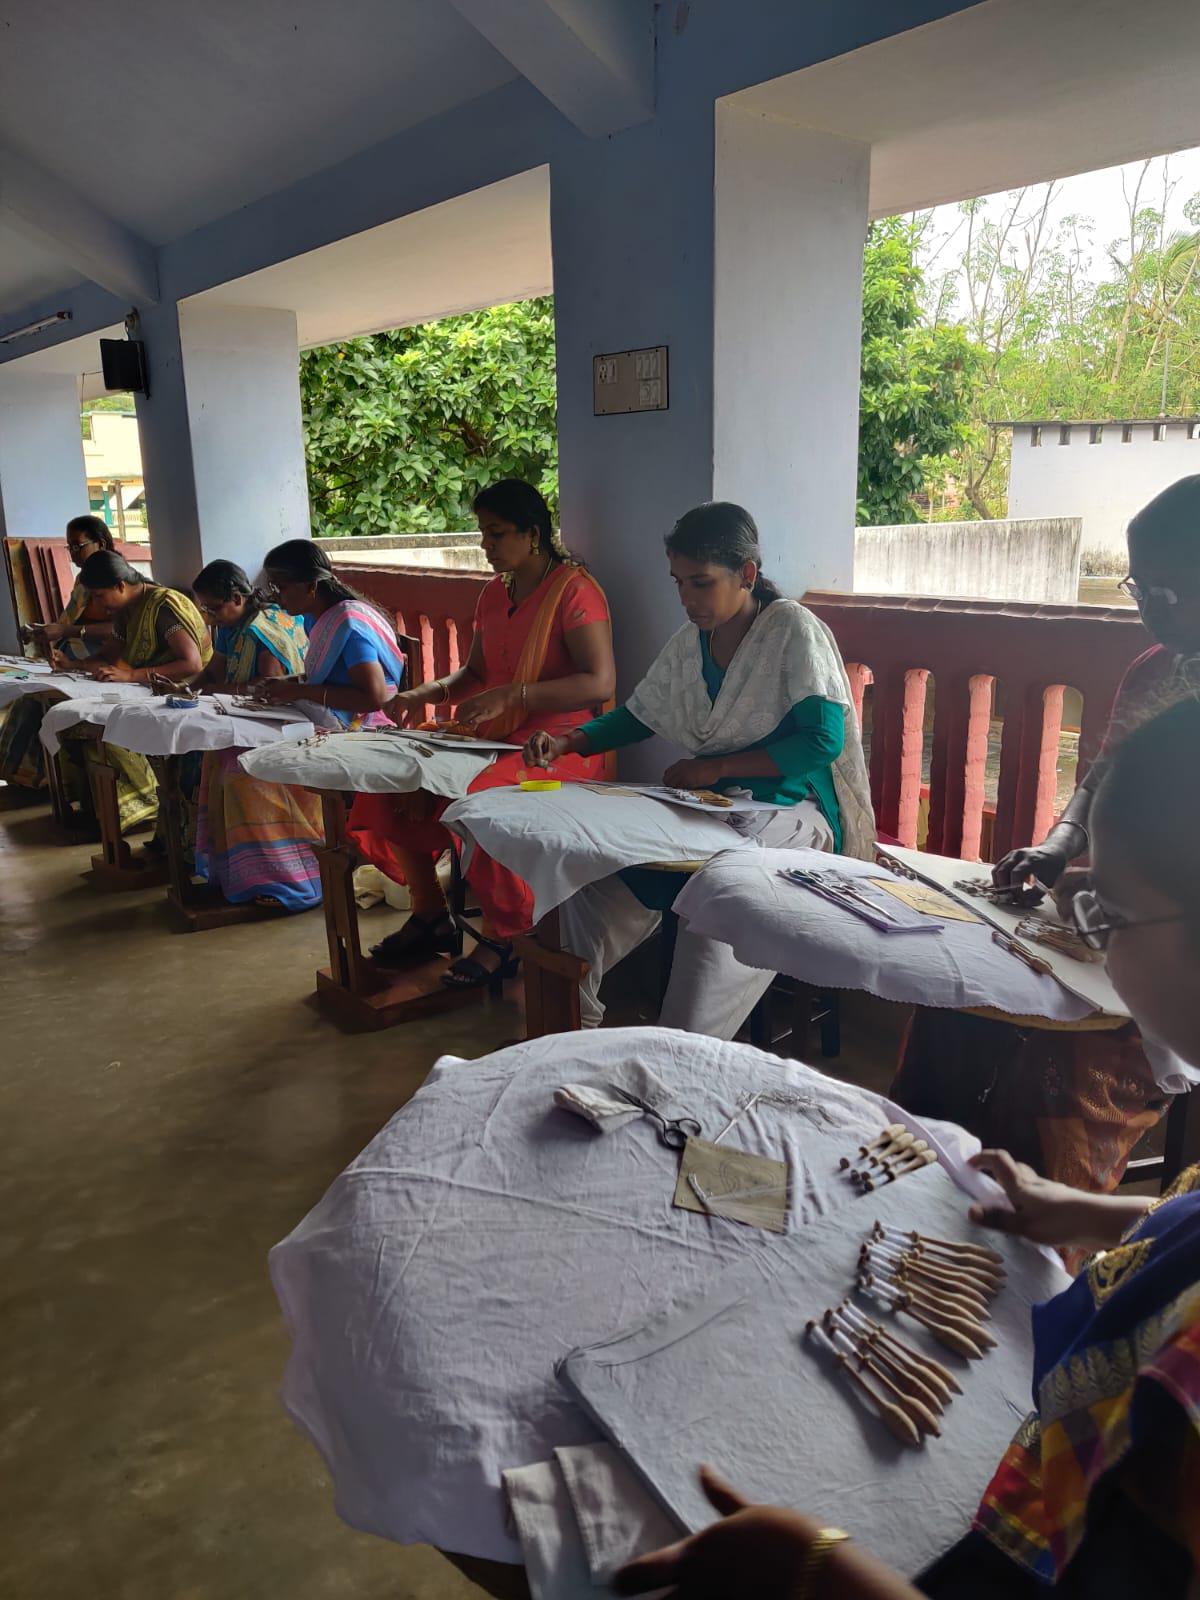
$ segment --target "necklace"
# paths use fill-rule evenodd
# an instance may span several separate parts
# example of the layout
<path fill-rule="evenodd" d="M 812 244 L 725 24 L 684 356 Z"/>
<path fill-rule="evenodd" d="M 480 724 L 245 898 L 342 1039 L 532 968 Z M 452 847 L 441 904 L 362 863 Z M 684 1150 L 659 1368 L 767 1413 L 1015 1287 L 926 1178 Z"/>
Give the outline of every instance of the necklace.
<path fill-rule="evenodd" d="M 514 607 L 519 604 L 536 590 L 545 579 L 553 563 L 554 557 L 548 554 L 541 572 L 536 580 L 530 587 L 528 593 L 518 599 L 516 591 L 516 573 L 503 574 L 509 592 L 509 596 Z"/>

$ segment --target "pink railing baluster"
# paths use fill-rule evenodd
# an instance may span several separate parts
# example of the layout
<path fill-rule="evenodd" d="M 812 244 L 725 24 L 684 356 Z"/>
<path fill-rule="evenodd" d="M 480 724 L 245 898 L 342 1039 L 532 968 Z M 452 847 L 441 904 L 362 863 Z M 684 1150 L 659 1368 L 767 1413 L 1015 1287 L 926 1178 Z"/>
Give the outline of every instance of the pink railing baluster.
<path fill-rule="evenodd" d="M 964 796 L 960 854 L 964 860 L 978 861 L 980 857 L 986 786 L 986 766 L 995 679 L 986 673 L 970 677 L 968 688 L 968 709 L 964 766 Z"/>
<path fill-rule="evenodd" d="M 1033 805 L 1032 838 L 1037 841 L 1044 837 L 1055 819 L 1059 756 L 1064 696 L 1064 685 L 1051 685 L 1044 690 L 1041 737 Z"/>
<path fill-rule="evenodd" d="M 906 670 L 904 676 L 899 761 L 899 785 L 896 826 L 896 835 L 903 845 L 912 848 L 917 845 L 922 781 L 925 712 L 929 671 L 923 667 Z"/>

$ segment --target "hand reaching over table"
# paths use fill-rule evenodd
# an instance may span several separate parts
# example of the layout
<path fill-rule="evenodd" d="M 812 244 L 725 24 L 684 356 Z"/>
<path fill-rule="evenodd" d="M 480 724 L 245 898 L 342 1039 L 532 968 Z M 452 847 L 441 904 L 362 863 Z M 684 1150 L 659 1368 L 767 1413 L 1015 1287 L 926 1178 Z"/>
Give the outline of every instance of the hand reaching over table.
<path fill-rule="evenodd" d="M 664 772 L 663 783 L 669 787 L 692 789 L 710 789 L 727 776 L 722 760 L 718 758 L 689 758 L 675 762 Z"/>
<path fill-rule="evenodd" d="M 457 720 L 475 731 L 484 723 L 505 715 L 519 708 L 522 703 L 522 686 L 514 684 L 509 684 L 482 691 L 461 702 L 457 708 Z"/>
<path fill-rule="evenodd" d="M 839 1600 L 915 1600 L 918 1591 L 849 1542 L 838 1530 L 824 1529 L 812 1519 L 777 1507 L 752 1505 L 720 1478 L 710 1466 L 699 1471 L 704 1494 L 722 1518 L 699 1533 L 630 1563 L 617 1573 L 612 1587 L 620 1595 L 637 1595 L 668 1587 L 677 1600 L 727 1600 L 728 1596 L 752 1594 L 760 1600 L 814 1600 L 817 1595 L 839 1596 Z"/>
<path fill-rule="evenodd" d="M 526 765 L 539 768 L 549 768 L 553 763 L 571 752 L 573 748 L 570 736 L 562 736 L 556 737 L 544 731 L 540 730 L 530 736 L 524 747 L 523 755 Z"/>
<path fill-rule="evenodd" d="M 1104 1249 L 1114 1247 L 1128 1228 L 1141 1219 L 1151 1202 L 1146 1197 L 1091 1194 L 1043 1177 L 1002 1150 L 983 1150 L 971 1158 L 970 1165 L 994 1180 L 1003 1191 L 1008 1205 L 972 1205 L 970 1219 L 979 1225 L 1054 1247 L 1081 1246 Z"/>
<path fill-rule="evenodd" d="M 288 677 L 259 677 L 250 686 L 250 691 L 254 698 L 270 705 L 285 705 L 292 704 L 309 697 L 308 691 L 309 687 L 302 677 Z"/>

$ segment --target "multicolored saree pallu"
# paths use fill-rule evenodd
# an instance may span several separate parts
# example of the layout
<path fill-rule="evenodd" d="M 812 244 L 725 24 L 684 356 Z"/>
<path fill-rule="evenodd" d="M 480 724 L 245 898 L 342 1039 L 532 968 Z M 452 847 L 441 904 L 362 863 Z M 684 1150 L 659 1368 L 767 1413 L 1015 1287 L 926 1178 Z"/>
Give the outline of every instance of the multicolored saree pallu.
<path fill-rule="evenodd" d="M 1191 1571 L 1200 1553 L 1200 1167 L 1192 1167 L 1114 1249 L 1096 1255 L 1068 1290 L 1033 1311 L 1036 1410 L 1023 1425 L 986 1491 L 974 1526 L 1015 1562 L 1048 1586 L 1059 1582 L 1089 1533 L 1095 1535 L 1123 1501 L 1163 1544 L 1177 1547 L 1179 1571 Z"/>

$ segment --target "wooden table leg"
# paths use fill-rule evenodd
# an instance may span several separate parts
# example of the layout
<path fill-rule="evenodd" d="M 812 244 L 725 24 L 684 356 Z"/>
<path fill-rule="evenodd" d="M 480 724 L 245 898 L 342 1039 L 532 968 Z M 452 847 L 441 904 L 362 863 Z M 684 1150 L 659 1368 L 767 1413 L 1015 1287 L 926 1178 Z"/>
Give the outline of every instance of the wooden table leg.
<path fill-rule="evenodd" d="M 525 978 L 527 1037 L 533 1038 L 555 1033 L 577 1031 L 581 1028 L 580 984 L 590 969 L 589 964 L 562 947 L 558 911 L 554 910 L 542 919 L 533 932 L 514 940 L 514 947 L 522 959 Z"/>
<path fill-rule="evenodd" d="M 322 885 L 324 912 L 330 960 L 331 975 L 339 985 L 356 995 L 367 993 L 371 986 L 370 974 L 362 953 L 353 879 L 356 865 L 347 832 L 347 809 L 344 795 L 337 791 L 320 791 L 325 839 L 317 852 Z"/>
<path fill-rule="evenodd" d="M 57 754 L 52 755 L 46 750 L 45 757 L 45 766 L 49 796 L 53 818 L 56 824 L 65 830 L 70 831 L 74 828 L 77 821 L 75 810 L 66 783 L 62 766 Z"/>
<path fill-rule="evenodd" d="M 103 761 L 91 762 L 84 761 L 100 832 L 101 852 L 92 857 L 90 881 L 95 888 L 105 891 L 123 891 L 160 885 L 166 880 L 166 865 L 156 860 L 142 865 L 135 861 L 121 833 L 117 773 Z"/>
<path fill-rule="evenodd" d="M 176 901 L 182 909 L 192 900 L 192 873 L 186 857 L 183 817 L 183 800 L 177 756 L 167 756 L 162 760 L 159 790 L 159 805 L 163 823 L 168 873 L 168 896 Z"/>
<path fill-rule="evenodd" d="M 479 1002 L 486 991 L 449 989 L 439 981 L 450 965 L 445 956 L 394 971 L 377 968 L 362 952 L 354 889 L 355 853 L 348 835 L 346 797 L 339 791 L 314 790 L 322 801 L 325 841 L 317 850 L 323 894 L 323 906 L 330 961 L 329 970 L 317 972 L 317 999 L 339 1024 L 353 1031 L 376 1030 L 426 1014 Z"/>

